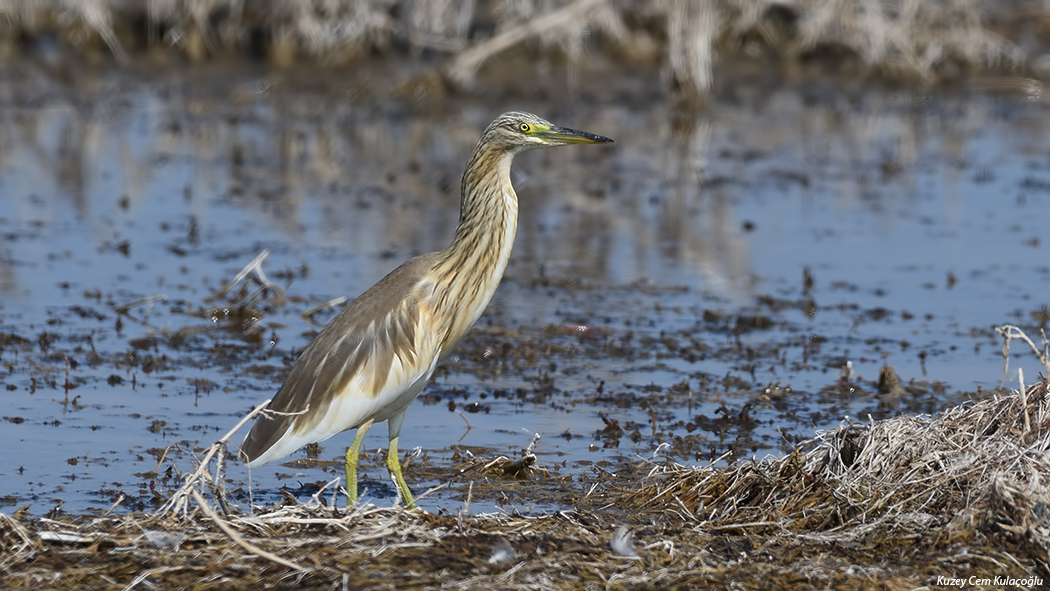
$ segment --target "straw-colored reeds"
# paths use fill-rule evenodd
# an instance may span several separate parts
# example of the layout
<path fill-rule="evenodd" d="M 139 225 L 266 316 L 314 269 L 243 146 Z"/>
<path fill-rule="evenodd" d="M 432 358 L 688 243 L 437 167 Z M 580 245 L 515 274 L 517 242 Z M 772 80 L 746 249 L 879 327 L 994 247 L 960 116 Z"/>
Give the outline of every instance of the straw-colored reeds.
<path fill-rule="evenodd" d="M 1000 34 L 1002 24 L 1039 22 L 1039 7 L 1030 3 L 972 0 L 875 2 L 860 0 L 729 0 L 682 0 L 631 2 L 608 0 L 479 0 L 459 3 L 451 0 L 349 0 L 244 2 L 240 0 L 152 0 L 144 3 L 119 0 L 12 0 L 0 3 L 0 55 L 16 53 L 23 45 L 34 46 L 37 39 L 54 36 L 80 56 L 110 56 L 120 64 L 141 53 L 167 49 L 197 62 L 230 53 L 264 56 L 281 66 L 304 60 L 338 64 L 376 54 L 399 54 L 416 61 L 425 54 L 439 58 L 427 60 L 453 85 L 470 84 L 481 63 L 512 48 L 559 54 L 577 66 L 604 52 L 613 58 L 662 67 L 677 90 L 702 95 L 712 90 L 720 63 L 734 56 L 796 65 L 814 56 L 849 56 L 840 62 L 850 70 L 916 78 L 928 82 L 954 77 L 966 69 L 1018 72 L 1028 59 L 1020 43 Z"/>
<path fill-rule="evenodd" d="M 971 575 L 1035 588 L 1050 576 L 1050 529 L 1046 517 L 1050 496 L 1050 383 L 1042 382 L 1021 391 L 955 407 L 938 416 L 905 416 L 826 431 L 790 455 L 723 467 L 660 466 L 639 482 L 609 475 L 577 498 L 580 507 L 534 517 L 432 513 L 398 507 L 339 509 L 323 490 L 311 500 L 247 514 L 223 500 L 220 480 L 191 477 L 169 505 L 157 513 L 33 519 L 0 514 L 0 563 L 4 588 L 256 588 L 260 586 L 310 588 L 687 588 L 695 586 L 762 588 L 770 584 L 846 588 L 911 588 Z M 475 458 L 466 469 L 497 475 L 510 461 Z"/>

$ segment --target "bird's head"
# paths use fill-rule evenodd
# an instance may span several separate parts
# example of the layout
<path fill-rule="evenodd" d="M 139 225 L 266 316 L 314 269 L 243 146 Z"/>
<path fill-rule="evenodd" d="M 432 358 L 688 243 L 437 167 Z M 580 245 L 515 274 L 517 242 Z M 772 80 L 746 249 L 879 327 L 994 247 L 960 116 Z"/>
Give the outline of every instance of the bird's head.
<path fill-rule="evenodd" d="M 613 140 L 599 135 L 557 126 L 533 114 L 524 112 L 508 112 L 498 117 L 485 131 L 479 144 L 516 153 L 530 149 L 571 144 L 590 144 L 613 143 Z"/>

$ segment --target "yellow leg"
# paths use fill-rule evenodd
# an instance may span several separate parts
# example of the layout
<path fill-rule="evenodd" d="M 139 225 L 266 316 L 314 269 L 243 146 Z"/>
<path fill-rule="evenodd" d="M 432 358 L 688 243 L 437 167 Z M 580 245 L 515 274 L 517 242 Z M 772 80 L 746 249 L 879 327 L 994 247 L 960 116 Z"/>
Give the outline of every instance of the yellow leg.
<path fill-rule="evenodd" d="M 406 482 L 403 477 L 398 456 L 398 437 L 390 439 L 387 457 L 387 465 L 389 470 L 393 477 L 402 501 L 406 508 L 414 508 L 415 505 L 413 497 Z"/>
<path fill-rule="evenodd" d="M 358 428 L 352 445 L 347 449 L 345 461 L 347 500 L 347 507 L 356 505 L 357 501 L 357 469 L 359 458 L 360 447 L 363 439 L 368 430 L 372 425 L 373 421 L 369 420 Z"/>

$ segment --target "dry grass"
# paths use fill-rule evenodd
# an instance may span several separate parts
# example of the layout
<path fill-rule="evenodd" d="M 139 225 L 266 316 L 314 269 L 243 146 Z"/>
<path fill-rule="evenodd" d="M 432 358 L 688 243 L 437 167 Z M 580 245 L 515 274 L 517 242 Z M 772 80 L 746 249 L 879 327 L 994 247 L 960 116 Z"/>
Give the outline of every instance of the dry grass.
<path fill-rule="evenodd" d="M 1045 513 L 1050 501 L 1050 384 L 1044 381 L 1021 392 L 953 408 L 936 417 L 904 416 L 865 425 L 846 425 L 822 434 L 790 456 L 740 465 L 731 470 L 677 466 L 655 469 L 645 487 L 627 496 L 626 502 L 639 510 L 670 512 L 706 531 L 738 532 L 771 542 L 841 545 L 881 552 L 884 559 L 921 548 L 926 552 L 944 552 L 936 560 L 943 571 L 958 570 L 952 563 L 964 555 L 969 568 L 1026 576 L 1050 577 L 1050 527 Z"/>
<path fill-rule="evenodd" d="M 140 51 L 167 47 L 193 60 L 205 60 L 228 52 L 263 51 L 269 59 L 284 66 L 302 59 L 341 64 L 365 55 L 395 53 L 407 49 L 411 58 L 425 51 L 448 57 L 438 70 L 453 84 L 470 85 L 477 67 L 490 58 L 517 46 L 562 55 L 575 65 L 606 49 L 614 58 L 661 64 L 678 90 L 704 95 L 713 87 L 719 63 L 731 57 L 765 55 L 789 65 L 816 55 L 852 56 L 840 62 L 845 71 L 877 72 L 931 82 L 964 69 L 1017 71 L 1028 58 L 1019 44 L 997 34 L 989 22 L 1038 22 L 1043 4 L 970 0 L 923 1 L 809 0 L 730 0 L 725 2 L 574 0 L 477 0 L 471 3 L 448 0 L 346 0 L 246 2 L 239 0 L 152 0 L 146 3 L 117 0 L 12 0 L 0 3 L 0 44 L 10 54 L 14 45 L 52 33 L 82 56 L 100 55 L 99 48 L 123 63 Z"/>
<path fill-rule="evenodd" d="M 48 588 L 134 589 L 183 587 L 237 589 L 268 587 L 322 588 L 587 589 L 723 587 L 763 588 L 772 580 L 785 587 L 912 588 L 936 583 L 938 577 L 1050 578 L 1050 529 L 1045 514 L 1050 502 L 1050 381 L 1025 390 L 953 408 L 936 417 L 900 417 L 864 425 L 845 425 L 820 435 L 791 455 L 725 467 L 660 466 L 642 480 L 608 476 L 599 480 L 587 495 L 573 499 L 576 508 L 542 516 L 428 514 L 399 507 L 335 509 L 322 490 L 310 501 L 245 514 L 225 501 L 219 478 L 200 477 L 210 469 L 199 470 L 165 508 L 155 513 L 35 519 L 0 514 L 2 584 L 7 589 Z M 505 471 L 511 460 L 474 458 L 466 469 L 495 475 Z"/>
<path fill-rule="evenodd" d="M 648 485 L 627 497 L 633 506 L 646 509 L 658 507 L 678 514 L 680 518 L 721 530 L 747 528 L 788 533 L 803 533 L 812 538 L 853 539 L 880 528 L 922 524 L 922 530 L 936 524 L 947 528 L 948 534 L 1006 524 L 1025 533 L 1037 556 L 1045 556 L 1050 546 L 1050 530 L 1032 509 L 1050 499 L 1050 455 L 1050 384 L 1043 382 L 1028 389 L 1025 396 L 1013 394 L 953 408 L 938 417 L 904 416 L 865 425 L 846 425 L 824 433 L 789 456 L 743 464 L 731 470 L 677 466 L 656 468 L 650 475 Z M 1031 506 L 1015 506 L 1020 498 L 1028 499 Z"/>

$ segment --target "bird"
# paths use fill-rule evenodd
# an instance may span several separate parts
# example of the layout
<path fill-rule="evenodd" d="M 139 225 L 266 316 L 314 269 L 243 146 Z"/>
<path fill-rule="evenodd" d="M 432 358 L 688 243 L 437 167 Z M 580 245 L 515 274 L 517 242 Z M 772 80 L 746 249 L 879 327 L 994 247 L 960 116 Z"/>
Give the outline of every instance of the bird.
<path fill-rule="evenodd" d="M 250 468 L 281 460 L 308 443 L 324 441 L 346 430 L 358 429 L 345 457 L 347 506 L 356 505 L 358 456 L 364 435 L 374 423 L 388 422 L 387 466 L 404 507 L 414 507 L 414 499 L 401 471 L 398 455 L 399 435 L 409 404 L 421 393 L 436 368 L 481 316 L 501 281 L 510 256 L 516 232 L 518 200 L 509 175 L 515 156 L 528 150 L 571 144 L 609 144 L 613 139 L 555 125 L 529 112 L 508 112 L 499 116 L 485 129 L 467 161 L 461 184 L 460 213 L 453 239 L 446 249 L 409 259 L 344 307 L 304 349 L 270 403 L 258 416 L 239 448 L 239 457 Z"/>

